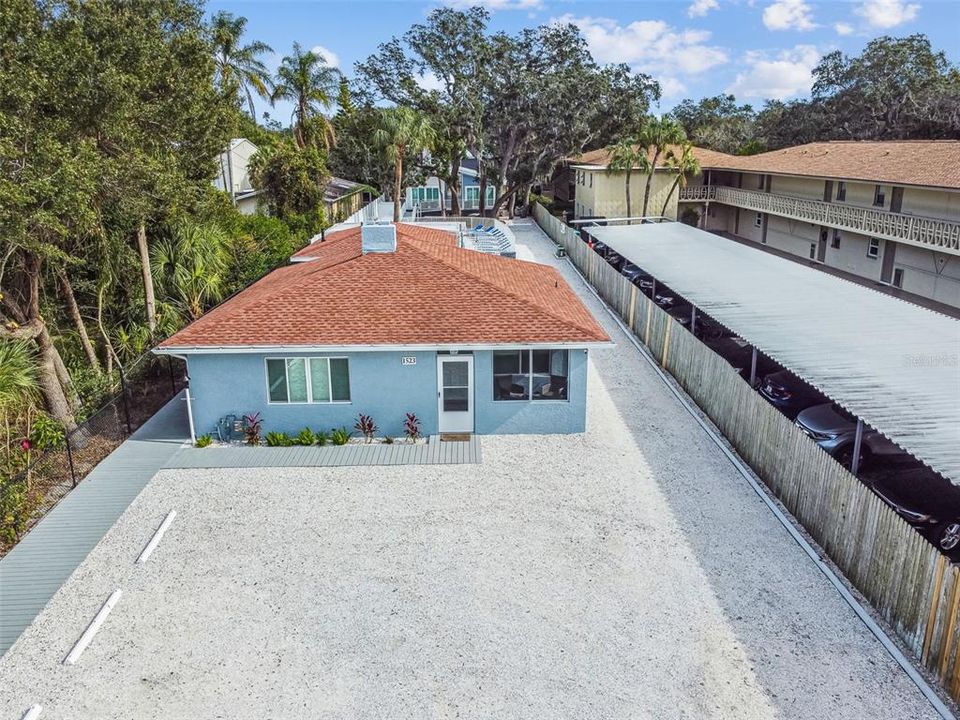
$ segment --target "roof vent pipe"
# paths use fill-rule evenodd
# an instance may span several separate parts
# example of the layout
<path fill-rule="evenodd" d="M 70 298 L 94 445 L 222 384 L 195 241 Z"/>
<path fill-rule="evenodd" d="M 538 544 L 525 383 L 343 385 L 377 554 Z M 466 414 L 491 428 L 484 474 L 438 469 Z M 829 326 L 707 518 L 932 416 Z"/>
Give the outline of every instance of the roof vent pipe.
<path fill-rule="evenodd" d="M 387 224 L 365 224 L 361 226 L 361 245 L 363 254 L 374 253 L 391 253 L 396 251 L 397 247 L 396 226 L 392 223 Z"/>

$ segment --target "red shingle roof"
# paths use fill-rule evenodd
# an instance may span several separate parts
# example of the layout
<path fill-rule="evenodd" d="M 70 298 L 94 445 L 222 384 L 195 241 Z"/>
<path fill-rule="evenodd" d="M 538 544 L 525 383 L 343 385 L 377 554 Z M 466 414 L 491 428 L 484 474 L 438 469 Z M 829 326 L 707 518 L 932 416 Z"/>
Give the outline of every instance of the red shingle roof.
<path fill-rule="evenodd" d="M 556 270 L 547 266 L 461 249 L 450 232 L 416 226 L 397 225 L 397 252 L 361 254 L 360 227 L 335 233 L 296 254 L 313 259 L 277 269 L 160 344 L 165 348 L 244 346 L 309 346 L 587 343 L 608 341 L 607 335 Z"/>

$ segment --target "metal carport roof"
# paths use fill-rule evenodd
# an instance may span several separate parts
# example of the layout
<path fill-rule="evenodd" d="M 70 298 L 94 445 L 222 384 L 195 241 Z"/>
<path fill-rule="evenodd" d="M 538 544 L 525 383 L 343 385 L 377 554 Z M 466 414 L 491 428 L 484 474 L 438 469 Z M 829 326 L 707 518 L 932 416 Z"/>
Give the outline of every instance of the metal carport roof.
<path fill-rule="evenodd" d="M 584 228 L 587 232 L 659 280 L 776 361 L 799 376 L 941 474 L 960 485 L 960 321 L 808 267 L 677 222 L 668 223 Z"/>

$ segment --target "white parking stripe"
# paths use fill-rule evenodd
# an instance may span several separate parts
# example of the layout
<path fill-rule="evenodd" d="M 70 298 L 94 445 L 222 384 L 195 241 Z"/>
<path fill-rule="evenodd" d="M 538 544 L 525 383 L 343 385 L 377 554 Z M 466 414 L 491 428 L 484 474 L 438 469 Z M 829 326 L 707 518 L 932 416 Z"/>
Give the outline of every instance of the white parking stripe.
<path fill-rule="evenodd" d="M 65 659 L 64 664 L 71 665 L 75 664 L 78 660 L 83 652 L 90 643 L 94 636 L 122 595 L 121 589 L 116 589 L 108 598 L 86 629 Z"/>
<path fill-rule="evenodd" d="M 167 515 L 139 556 L 136 561 L 137 564 L 145 563 L 152 553 L 176 516 L 176 510 L 171 510 Z"/>

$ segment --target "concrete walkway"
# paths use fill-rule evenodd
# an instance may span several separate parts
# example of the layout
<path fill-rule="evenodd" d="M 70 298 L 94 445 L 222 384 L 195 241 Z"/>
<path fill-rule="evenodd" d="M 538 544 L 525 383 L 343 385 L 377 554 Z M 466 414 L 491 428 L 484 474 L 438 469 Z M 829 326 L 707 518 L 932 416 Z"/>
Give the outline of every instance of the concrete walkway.
<path fill-rule="evenodd" d="M 441 441 L 439 436 L 431 436 L 428 442 L 414 445 L 404 443 L 384 444 L 349 444 L 340 446 L 240 447 L 219 447 L 197 448 L 189 446 L 183 447 L 166 463 L 165 468 L 204 469 L 222 468 L 379 466 L 481 463 L 480 438 L 472 434 L 469 440 L 460 442 Z"/>
<path fill-rule="evenodd" d="M 72 491 L 57 504 L 0 562 L 0 655 L 7 651 L 145 486 L 189 437 L 186 407 L 181 393 L 167 404 L 103 461 Z"/>

